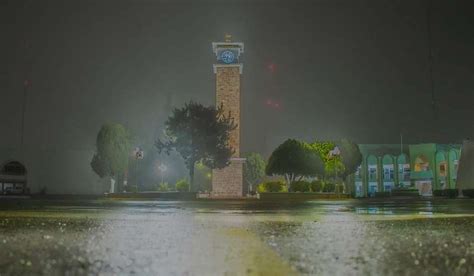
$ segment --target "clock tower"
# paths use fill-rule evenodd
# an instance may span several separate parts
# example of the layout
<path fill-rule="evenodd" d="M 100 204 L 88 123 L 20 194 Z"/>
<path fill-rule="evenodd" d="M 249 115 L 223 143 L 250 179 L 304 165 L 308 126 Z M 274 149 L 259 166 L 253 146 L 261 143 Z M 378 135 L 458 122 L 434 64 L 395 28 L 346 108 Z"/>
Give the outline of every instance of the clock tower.
<path fill-rule="evenodd" d="M 228 166 L 222 169 L 214 169 L 212 173 L 212 191 L 211 196 L 215 198 L 237 198 L 243 196 L 243 164 L 245 159 L 240 157 L 240 122 L 241 78 L 243 70 L 243 65 L 239 60 L 244 51 L 244 44 L 240 42 L 232 42 L 230 35 L 226 35 L 224 42 L 212 42 L 212 49 L 216 56 L 216 62 L 213 66 L 213 70 L 216 77 L 216 107 L 222 105 L 225 114 L 230 114 L 237 126 L 230 134 L 229 143 L 234 151 L 233 155 Z"/>

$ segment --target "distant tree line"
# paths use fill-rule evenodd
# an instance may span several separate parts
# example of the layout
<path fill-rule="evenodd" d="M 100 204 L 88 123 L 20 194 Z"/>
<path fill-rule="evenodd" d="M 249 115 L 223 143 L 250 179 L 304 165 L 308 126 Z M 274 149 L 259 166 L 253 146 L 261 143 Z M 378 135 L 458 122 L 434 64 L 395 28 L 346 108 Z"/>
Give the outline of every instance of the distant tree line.
<path fill-rule="evenodd" d="M 288 139 L 276 148 L 266 162 L 260 154 L 254 152 L 243 155 L 246 159 L 243 172 L 244 180 L 249 192 L 256 191 L 318 191 L 329 190 L 341 183 L 345 183 L 349 175 L 353 174 L 361 163 L 362 157 L 358 145 L 346 139 L 338 141 L 320 141 L 306 142 L 293 139 Z M 182 107 L 174 109 L 165 123 L 165 136 L 156 140 L 155 146 L 159 153 L 169 154 L 174 151 L 178 153 L 183 159 L 189 172 L 189 182 L 183 179 L 176 183 L 174 189 L 183 190 L 210 190 L 211 169 L 226 167 L 234 151 L 229 144 L 230 132 L 237 127 L 230 113 L 225 115 L 221 106 L 216 108 L 212 106 L 207 107 L 197 103 L 189 102 Z M 132 139 L 130 133 L 124 126 L 114 123 L 109 123 L 102 126 L 97 136 L 96 143 L 96 151 L 91 162 L 92 169 L 101 178 L 110 178 L 110 192 L 118 190 L 115 186 L 117 181 L 120 177 L 126 178 L 131 157 L 131 149 Z M 166 183 L 158 183 L 154 189 L 161 191 L 167 191 L 173 189 Z M 262 183 L 267 177 L 273 177 L 273 181 Z M 283 181 L 275 180 L 275 177 L 282 177 Z M 197 175 L 198 185 L 194 182 Z"/>
<path fill-rule="evenodd" d="M 317 141 L 309 143 L 292 139 L 288 139 L 276 148 L 272 153 L 268 161 L 265 171 L 267 175 L 276 175 L 284 177 L 286 184 L 286 190 L 291 191 L 293 186 L 305 179 L 318 180 L 328 182 L 332 185 L 337 185 L 341 179 L 344 186 L 348 176 L 354 173 L 362 162 L 362 155 L 357 144 L 345 139 L 336 142 L 330 141 Z M 311 185 L 307 184 L 308 188 Z M 312 185 L 315 187 L 319 185 Z"/>

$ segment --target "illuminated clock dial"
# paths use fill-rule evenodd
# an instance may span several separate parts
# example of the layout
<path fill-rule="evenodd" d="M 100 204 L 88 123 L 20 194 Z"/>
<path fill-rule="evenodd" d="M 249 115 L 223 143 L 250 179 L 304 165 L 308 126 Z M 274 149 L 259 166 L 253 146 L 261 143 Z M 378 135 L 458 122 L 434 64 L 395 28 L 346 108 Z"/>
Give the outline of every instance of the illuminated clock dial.
<path fill-rule="evenodd" d="M 235 56 L 233 52 L 228 50 L 226 50 L 221 53 L 220 58 L 222 61 L 223 62 L 227 64 L 233 63 L 235 59 Z"/>

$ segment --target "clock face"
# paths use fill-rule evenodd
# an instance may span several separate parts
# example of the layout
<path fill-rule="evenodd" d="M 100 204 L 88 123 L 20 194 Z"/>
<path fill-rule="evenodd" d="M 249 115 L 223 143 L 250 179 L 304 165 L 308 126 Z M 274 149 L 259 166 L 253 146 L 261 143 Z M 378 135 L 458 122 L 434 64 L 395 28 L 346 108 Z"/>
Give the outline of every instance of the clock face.
<path fill-rule="evenodd" d="M 235 56 L 233 52 L 228 50 L 226 50 L 221 53 L 220 58 L 222 61 L 223 62 L 227 64 L 233 63 L 235 59 Z"/>

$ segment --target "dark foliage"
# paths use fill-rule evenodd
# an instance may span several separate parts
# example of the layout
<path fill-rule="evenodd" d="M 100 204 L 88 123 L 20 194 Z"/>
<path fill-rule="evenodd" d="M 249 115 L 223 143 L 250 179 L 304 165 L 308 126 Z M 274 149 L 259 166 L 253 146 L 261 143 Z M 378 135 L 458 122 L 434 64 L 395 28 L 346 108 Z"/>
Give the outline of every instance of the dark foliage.
<path fill-rule="evenodd" d="M 375 197 L 383 197 L 381 198 L 390 197 L 391 195 L 391 193 L 389 192 L 376 192 L 375 195 Z"/>
<path fill-rule="evenodd" d="M 336 185 L 334 183 L 330 182 L 325 182 L 323 188 L 323 192 L 335 192 Z"/>
<path fill-rule="evenodd" d="M 446 189 L 442 190 L 435 190 L 433 191 L 433 195 L 436 196 L 452 198 L 456 198 L 458 195 L 458 190 L 456 189 Z M 464 193 L 465 189 L 464 191 L 463 189 L 463 195 Z"/>
<path fill-rule="evenodd" d="M 292 183 L 291 182 L 290 191 L 291 192 L 310 192 L 311 190 L 311 183 L 306 181 L 296 181 Z"/>
<path fill-rule="evenodd" d="M 321 192 L 323 187 L 323 184 L 321 180 L 315 180 L 310 183 L 310 187 L 312 192 Z"/>
<path fill-rule="evenodd" d="M 463 189 L 465 190 L 461 190 L 463 191 L 463 195 L 471 198 L 474 198 L 474 189 Z"/>
<path fill-rule="evenodd" d="M 324 166 L 318 152 L 313 149 L 312 147 L 305 143 L 292 139 L 288 139 L 274 150 L 269 159 L 266 169 L 266 175 L 281 175 L 285 176 L 288 185 L 292 183 L 293 181 L 298 180 L 306 176 L 316 176 L 324 173 Z"/>
<path fill-rule="evenodd" d="M 266 164 L 264 160 L 260 154 L 251 152 L 253 153 L 248 153 L 244 155 L 246 159 L 243 168 L 243 176 L 244 180 L 248 186 L 248 190 L 249 192 L 254 190 L 254 186 L 262 180 L 265 175 L 265 168 Z"/>
<path fill-rule="evenodd" d="M 109 123 L 102 126 L 97 136 L 96 143 L 96 154 L 94 155 L 90 164 L 94 172 L 101 177 L 109 176 L 114 177 L 124 173 L 128 166 L 129 156 L 131 148 L 131 138 L 127 129 L 120 124 L 114 123 Z"/>
<path fill-rule="evenodd" d="M 212 169 L 223 168 L 229 164 L 229 160 L 234 151 L 229 144 L 229 140 L 230 132 L 237 127 L 229 112 L 226 116 L 223 112 L 222 106 L 216 109 L 214 106 L 206 107 L 198 103 L 190 102 L 183 107 L 174 109 L 172 113 L 165 123 L 165 130 L 166 138 L 156 140 L 155 145 L 159 152 L 164 152 L 168 154 L 172 151 L 176 151 L 182 156 L 189 171 L 190 177 L 190 187 L 193 188 L 194 172 L 194 167 L 197 161 Z"/>
<path fill-rule="evenodd" d="M 355 143 L 346 139 L 342 139 L 337 145 L 341 153 L 341 160 L 345 168 L 342 174 L 343 180 L 349 175 L 355 173 L 357 169 L 360 165 L 362 161 L 362 155 L 360 151 L 359 146 Z"/>
<path fill-rule="evenodd" d="M 258 192 L 282 192 L 286 191 L 285 183 L 284 183 L 280 181 L 273 181 L 269 182 L 266 182 L 259 184 L 258 188 Z"/>
<path fill-rule="evenodd" d="M 101 178 L 108 176 L 110 173 L 110 171 L 106 163 L 98 154 L 94 154 L 94 155 L 90 164 L 94 172 Z"/>

